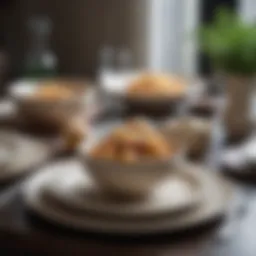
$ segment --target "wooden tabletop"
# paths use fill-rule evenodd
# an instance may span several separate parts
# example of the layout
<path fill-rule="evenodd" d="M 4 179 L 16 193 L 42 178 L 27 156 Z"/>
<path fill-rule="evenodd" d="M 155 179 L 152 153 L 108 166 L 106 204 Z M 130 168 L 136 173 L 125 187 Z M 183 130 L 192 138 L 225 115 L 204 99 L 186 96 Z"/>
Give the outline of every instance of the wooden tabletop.
<path fill-rule="evenodd" d="M 209 224 L 178 234 L 163 234 L 155 236 L 141 237 L 129 237 L 110 235 L 101 235 L 89 231 L 85 233 L 80 233 L 69 230 L 53 225 L 29 212 L 23 202 L 21 195 L 21 187 L 26 177 L 23 178 L 2 187 L 0 194 L 0 252 L 4 255 L 8 255 L 12 252 L 21 255 L 111 255 L 166 256 L 170 255 L 181 256 L 217 256 L 221 255 L 230 256 L 256 256 L 256 245 L 254 237 L 256 237 L 256 187 L 246 184 L 236 183 L 234 200 L 230 204 L 230 209 L 226 217 Z M 211 165 L 217 165 L 221 152 L 221 143 L 218 136 L 213 136 L 214 139 L 208 154 L 207 163 Z M 105 121 L 110 123 L 115 121 L 108 116 Z"/>

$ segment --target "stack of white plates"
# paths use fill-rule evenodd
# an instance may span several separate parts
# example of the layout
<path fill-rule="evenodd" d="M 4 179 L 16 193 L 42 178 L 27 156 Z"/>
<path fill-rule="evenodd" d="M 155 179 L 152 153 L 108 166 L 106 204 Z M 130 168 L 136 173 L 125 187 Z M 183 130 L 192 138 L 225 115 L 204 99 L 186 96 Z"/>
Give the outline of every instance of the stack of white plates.
<path fill-rule="evenodd" d="M 134 234 L 146 234 L 162 232 L 173 232 L 188 228 L 194 227 L 198 225 L 212 220 L 224 214 L 230 195 L 230 186 L 215 174 L 197 167 L 192 167 L 185 164 L 177 173 L 173 174 L 160 185 L 154 189 L 150 195 L 142 200 L 129 202 L 117 201 L 104 195 L 85 173 L 82 166 L 75 160 L 67 160 L 52 165 L 45 168 L 33 176 L 24 184 L 23 193 L 27 206 L 38 214 L 58 224 L 72 228 L 82 230 L 92 230 L 105 233 Z"/>

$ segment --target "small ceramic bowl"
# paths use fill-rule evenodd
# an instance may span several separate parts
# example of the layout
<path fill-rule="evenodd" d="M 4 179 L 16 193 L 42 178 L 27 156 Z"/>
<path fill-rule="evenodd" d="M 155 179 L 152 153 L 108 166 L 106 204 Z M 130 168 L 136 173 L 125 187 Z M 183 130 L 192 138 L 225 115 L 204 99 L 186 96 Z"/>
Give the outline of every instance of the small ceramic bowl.
<path fill-rule="evenodd" d="M 177 118 L 170 121 L 164 124 L 160 129 L 163 134 L 169 143 L 179 145 L 190 155 L 195 156 L 201 156 L 207 150 L 211 140 L 213 124 L 212 121 L 203 118 L 195 117 L 187 117 L 183 118 Z"/>
<path fill-rule="evenodd" d="M 36 82 L 30 81 L 25 81 L 17 83 L 10 87 L 9 93 L 12 98 L 17 106 L 18 112 L 19 117 L 26 123 L 30 124 L 30 125 L 46 127 L 50 129 L 56 130 L 62 127 L 71 117 L 80 113 L 85 110 L 85 94 L 86 84 L 84 87 L 83 93 L 78 93 L 77 96 L 67 99 L 50 100 L 35 98 L 37 99 L 33 99 L 33 95 L 36 91 L 40 85 Z"/>
<path fill-rule="evenodd" d="M 165 179 L 169 175 L 173 173 L 178 162 L 178 155 L 174 155 L 168 159 L 158 160 L 151 160 L 133 163 L 125 163 L 112 160 L 101 159 L 92 157 L 88 152 L 91 150 L 87 147 L 82 146 L 80 150 L 80 159 L 84 166 L 86 172 L 88 172 L 93 179 L 104 192 L 109 195 L 117 198 L 136 199 L 142 198 L 148 195 L 155 187 L 159 183 Z"/>
<path fill-rule="evenodd" d="M 133 95 L 129 95 L 128 90 L 130 85 L 133 80 L 145 72 L 141 71 L 139 72 L 135 72 L 131 74 L 127 74 L 119 75 L 121 74 L 113 75 L 106 80 L 108 81 L 102 81 L 101 84 L 103 90 L 112 101 L 117 102 L 122 105 L 130 111 L 138 113 L 158 115 L 165 115 L 171 112 L 175 112 L 179 106 L 183 103 L 187 97 L 187 88 L 184 93 L 178 96 L 167 96 L 169 95 L 161 96 L 148 96 L 146 97 L 137 95 L 137 96 Z"/>

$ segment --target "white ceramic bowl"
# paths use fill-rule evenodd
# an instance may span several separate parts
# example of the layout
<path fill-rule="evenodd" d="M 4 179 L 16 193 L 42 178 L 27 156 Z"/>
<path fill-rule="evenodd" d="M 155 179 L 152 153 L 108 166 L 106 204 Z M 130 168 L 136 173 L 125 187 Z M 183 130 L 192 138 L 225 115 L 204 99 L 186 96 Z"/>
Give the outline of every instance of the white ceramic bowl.
<path fill-rule="evenodd" d="M 199 156 L 206 152 L 206 151 L 209 146 L 211 139 L 212 133 L 212 129 L 214 125 L 212 121 L 203 118 L 197 117 L 187 117 L 183 118 L 177 118 L 167 122 L 160 129 L 163 134 L 168 142 L 173 145 L 174 144 L 181 145 L 183 149 L 186 149 L 187 153 L 191 155 Z"/>
<path fill-rule="evenodd" d="M 93 179 L 103 191 L 110 195 L 122 198 L 140 198 L 149 194 L 159 182 L 163 181 L 166 177 L 172 173 L 177 165 L 178 155 L 173 156 L 169 159 L 159 160 L 151 160 L 134 163 L 123 163 L 118 161 L 95 158 L 88 154 L 88 147 L 82 147 L 80 150 L 80 159 L 85 167 L 85 171 L 88 172 Z"/>
<path fill-rule="evenodd" d="M 109 161 L 104 160 L 94 159 L 88 156 L 84 156 L 82 160 L 86 168 L 85 169 L 89 172 L 91 176 L 94 180 L 105 192 L 117 197 L 134 198 L 138 198 L 143 197 L 150 193 L 158 183 L 165 179 L 171 172 L 171 161 L 152 161 L 141 163 L 127 164 L 119 162 Z"/>
<path fill-rule="evenodd" d="M 62 124 L 66 122 L 74 115 L 82 112 L 85 108 L 85 94 L 81 94 L 76 97 L 71 98 L 67 100 L 57 100 L 31 99 L 31 98 L 38 88 L 38 82 L 30 81 L 24 81 L 13 84 L 10 88 L 9 93 L 11 97 L 17 105 L 18 112 L 20 117 L 27 123 L 35 125 L 40 125 L 55 129 L 56 128 L 58 129 Z"/>
<path fill-rule="evenodd" d="M 123 105 L 131 111 L 151 114 L 164 115 L 168 114 L 173 111 L 176 111 L 178 107 L 186 101 L 190 93 L 189 87 L 199 87 L 198 84 L 202 83 L 196 79 L 188 78 L 188 88 L 183 92 L 185 93 L 175 97 L 166 95 L 167 96 L 158 96 L 146 97 L 130 95 L 128 93 L 128 89 L 131 83 L 135 78 L 146 72 L 136 72 L 133 74 L 113 74 L 109 75 L 105 81 L 101 81 L 101 85 L 103 90 L 112 101 L 118 102 Z"/>

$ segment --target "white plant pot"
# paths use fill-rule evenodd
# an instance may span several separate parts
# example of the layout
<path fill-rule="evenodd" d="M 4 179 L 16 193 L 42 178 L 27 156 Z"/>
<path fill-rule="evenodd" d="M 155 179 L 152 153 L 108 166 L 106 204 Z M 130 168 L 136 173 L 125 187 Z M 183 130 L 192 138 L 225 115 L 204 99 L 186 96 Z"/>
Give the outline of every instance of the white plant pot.
<path fill-rule="evenodd" d="M 252 127 L 252 122 L 250 118 L 251 94 L 252 96 L 253 86 L 255 82 L 254 77 L 232 76 L 226 76 L 225 81 L 227 96 L 227 103 L 226 108 L 224 114 L 224 121 L 226 129 L 227 136 L 232 139 L 244 137 L 244 136 L 248 135 Z"/>

